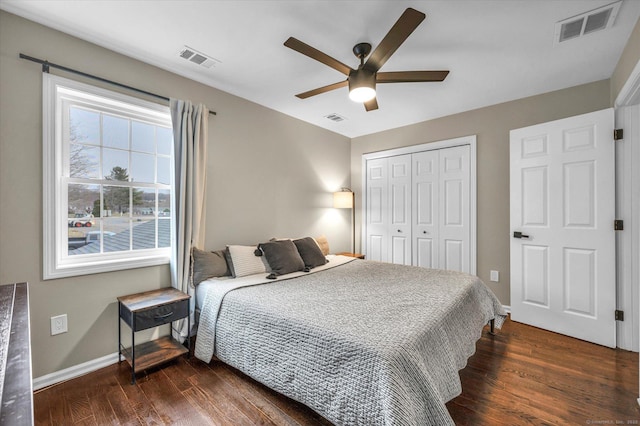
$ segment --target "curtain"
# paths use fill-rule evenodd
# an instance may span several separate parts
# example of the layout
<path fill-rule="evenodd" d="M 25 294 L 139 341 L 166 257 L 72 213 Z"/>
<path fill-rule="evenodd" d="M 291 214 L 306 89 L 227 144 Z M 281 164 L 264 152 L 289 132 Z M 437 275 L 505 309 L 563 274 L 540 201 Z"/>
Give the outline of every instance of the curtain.
<path fill-rule="evenodd" d="M 172 239 L 171 275 L 173 287 L 191 295 L 190 324 L 194 325 L 195 299 L 195 290 L 191 284 L 190 275 L 190 265 L 191 247 L 204 247 L 205 223 L 205 207 L 206 169 L 209 109 L 203 104 L 195 106 L 189 101 L 170 99 L 170 106 L 174 138 L 174 191 L 172 212 L 175 223 Z M 172 330 L 173 337 L 182 342 L 189 334 L 187 319 L 178 322 L 176 330 Z"/>

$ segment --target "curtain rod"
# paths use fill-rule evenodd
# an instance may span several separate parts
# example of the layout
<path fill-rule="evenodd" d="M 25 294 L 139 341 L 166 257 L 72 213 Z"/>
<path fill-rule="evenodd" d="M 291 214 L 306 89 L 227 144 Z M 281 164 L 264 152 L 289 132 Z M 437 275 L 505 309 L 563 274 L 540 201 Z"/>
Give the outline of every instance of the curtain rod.
<path fill-rule="evenodd" d="M 120 87 L 139 93 L 167 101 L 169 103 L 170 98 L 140 89 L 120 83 L 97 76 L 80 71 L 33 57 L 19 53 L 19 58 L 42 64 L 42 72 L 49 73 L 49 68 L 51 67 L 82 76 Z M 215 111 L 210 110 L 209 113 L 213 115 L 218 115 Z"/>

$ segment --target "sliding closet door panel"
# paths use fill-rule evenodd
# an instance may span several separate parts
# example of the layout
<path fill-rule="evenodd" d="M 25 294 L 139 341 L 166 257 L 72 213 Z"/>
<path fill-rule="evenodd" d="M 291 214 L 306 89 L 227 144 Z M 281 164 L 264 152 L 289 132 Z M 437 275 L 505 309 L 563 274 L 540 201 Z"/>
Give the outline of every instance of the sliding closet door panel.
<path fill-rule="evenodd" d="M 383 159 L 367 160 L 367 180 L 366 231 L 366 243 L 367 247 L 366 252 L 367 259 L 379 261 L 388 261 L 388 252 L 389 234 L 388 230 L 389 212 L 388 188 L 389 184 L 388 174 L 388 159 L 382 158 Z"/>
<path fill-rule="evenodd" d="M 438 242 L 439 238 L 438 226 L 439 222 L 438 200 L 439 196 L 439 150 L 435 150 L 417 153 L 412 155 L 412 207 L 413 229 L 412 247 L 413 265 L 428 268 L 437 268 L 439 264 Z"/>
<path fill-rule="evenodd" d="M 440 160 L 439 164 L 440 178 L 439 211 L 440 217 L 439 236 L 440 268 L 465 272 L 470 272 L 470 212 L 469 208 L 470 190 L 470 147 L 466 145 L 457 147 L 440 150 Z"/>
<path fill-rule="evenodd" d="M 391 241 L 389 248 L 389 258 L 392 263 L 412 265 L 411 248 L 411 230 L 412 226 L 411 219 L 411 154 L 389 158 L 389 171 L 390 221 L 389 226 Z"/>

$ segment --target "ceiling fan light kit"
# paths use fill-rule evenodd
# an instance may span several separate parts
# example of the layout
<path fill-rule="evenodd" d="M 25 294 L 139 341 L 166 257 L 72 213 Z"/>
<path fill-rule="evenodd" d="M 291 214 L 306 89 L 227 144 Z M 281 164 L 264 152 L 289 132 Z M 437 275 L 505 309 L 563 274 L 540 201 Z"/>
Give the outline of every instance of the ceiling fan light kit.
<path fill-rule="evenodd" d="M 350 99 L 356 102 L 365 102 L 373 99 L 376 95 L 375 84 L 376 86 L 375 73 L 373 73 L 363 69 L 359 69 L 350 73 L 348 81 L 349 83 L 349 95 Z"/>
<path fill-rule="evenodd" d="M 339 61 L 293 37 L 286 40 L 284 45 L 302 54 L 318 61 L 346 75 L 348 79 L 339 82 L 298 94 L 295 96 L 304 99 L 349 85 L 349 98 L 356 102 L 362 102 L 367 112 L 378 109 L 376 94 L 376 83 L 426 82 L 439 82 L 445 79 L 450 71 L 412 71 L 378 72 L 383 65 L 425 18 L 425 14 L 414 9 L 407 8 L 369 57 L 372 46 L 368 43 L 359 43 L 354 46 L 353 53 L 360 61 L 359 68 L 355 70 Z M 368 60 L 363 62 L 368 55 Z"/>

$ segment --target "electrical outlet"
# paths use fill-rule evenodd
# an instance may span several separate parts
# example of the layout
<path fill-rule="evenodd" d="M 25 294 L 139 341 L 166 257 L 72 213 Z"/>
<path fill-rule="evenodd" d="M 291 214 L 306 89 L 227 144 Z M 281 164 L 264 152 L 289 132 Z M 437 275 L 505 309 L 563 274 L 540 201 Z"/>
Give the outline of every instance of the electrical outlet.
<path fill-rule="evenodd" d="M 67 323 L 67 314 L 51 317 L 51 336 L 55 335 L 68 332 Z"/>
<path fill-rule="evenodd" d="M 499 282 L 499 271 L 491 270 L 490 273 L 490 281 L 495 282 Z"/>

